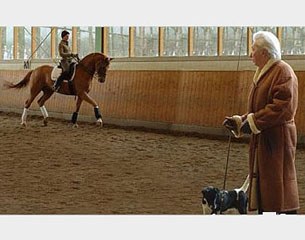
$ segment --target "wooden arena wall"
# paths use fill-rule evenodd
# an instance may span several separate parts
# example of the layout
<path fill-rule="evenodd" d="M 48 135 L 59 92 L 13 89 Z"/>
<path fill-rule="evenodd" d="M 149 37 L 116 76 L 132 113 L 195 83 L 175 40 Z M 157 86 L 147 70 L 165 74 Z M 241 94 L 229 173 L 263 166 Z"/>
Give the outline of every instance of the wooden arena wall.
<path fill-rule="evenodd" d="M 249 70 L 240 71 L 151 71 L 109 70 L 105 84 L 99 84 L 95 78 L 90 95 L 99 103 L 105 122 L 129 125 L 141 125 L 151 127 L 220 134 L 224 135 L 225 131 L 221 125 L 225 116 L 235 114 L 241 114 L 246 111 L 247 99 L 249 88 L 254 72 Z M 13 111 L 22 111 L 24 102 L 28 95 L 29 87 L 21 90 L 6 90 L 0 89 L 0 110 Z M 51 115 L 56 114 L 70 117 L 75 108 L 75 98 L 71 96 L 65 96 L 55 93 L 46 104 L 47 108 Z M 296 120 L 299 137 L 302 141 L 305 132 L 305 103 L 303 98 L 304 94 L 304 83 L 305 71 L 296 71 L 299 81 L 299 105 Z M 17 82 L 25 76 L 28 70 L 0 70 L 0 86 L 5 81 Z M 93 108 L 88 103 L 83 103 L 80 113 L 81 116 L 87 116 L 94 120 Z M 38 110 L 37 98 L 32 105 L 31 110 Z"/>

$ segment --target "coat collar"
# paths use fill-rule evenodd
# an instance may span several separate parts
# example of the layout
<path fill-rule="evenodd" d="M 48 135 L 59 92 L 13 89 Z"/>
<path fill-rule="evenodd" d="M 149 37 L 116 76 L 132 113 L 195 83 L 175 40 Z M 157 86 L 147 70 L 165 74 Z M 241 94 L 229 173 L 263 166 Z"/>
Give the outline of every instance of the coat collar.
<path fill-rule="evenodd" d="M 256 84 L 257 84 L 257 83 L 264 74 L 276 63 L 282 60 L 276 59 L 269 59 L 269 60 L 261 70 L 258 67 L 256 70 L 255 74 L 253 78 L 253 83 Z"/>

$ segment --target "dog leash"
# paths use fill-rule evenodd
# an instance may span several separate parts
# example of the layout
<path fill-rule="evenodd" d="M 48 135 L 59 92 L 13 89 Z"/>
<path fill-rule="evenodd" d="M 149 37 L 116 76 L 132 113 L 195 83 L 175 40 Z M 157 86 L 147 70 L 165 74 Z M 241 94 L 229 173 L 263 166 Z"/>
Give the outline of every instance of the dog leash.
<path fill-rule="evenodd" d="M 226 189 L 226 183 L 227 173 L 229 161 L 230 150 L 231 144 L 231 140 L 232 136 L 231 131 L 229 134 L 228 147 L 226 163 L 225 170 L 224 181 L 223 185 L 223 189 Z M 237 74 L 239 70 L 239 66 L 241 57 L 241 51 L 243 39 L 243 32 L 244 28 L 242 26 L 241 29 L 241 34 L 239 48 L 239 52 L 237 66 L 236 70 Z"/>
<path fill-rule="evenodd" d="M 224 181 L 223 185 L 223 189 L 226 189 L 226 185 L 227 173 L 229 161 L 230 150 L 231 144 L 231 138 L 232 138 L 231 134 L 229 135 L 228 148 L 226 162 L 225 170 Z"/>

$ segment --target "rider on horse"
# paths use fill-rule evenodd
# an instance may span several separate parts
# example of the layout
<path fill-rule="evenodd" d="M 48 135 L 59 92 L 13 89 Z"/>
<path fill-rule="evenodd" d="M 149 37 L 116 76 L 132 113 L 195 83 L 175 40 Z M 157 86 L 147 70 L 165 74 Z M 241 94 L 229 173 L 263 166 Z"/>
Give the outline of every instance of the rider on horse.
<path fill-rule="evenodd" d="M 68 74 L 69 74 L 70 66 L 74 57 L 78 58 L 78 54 L 73 54 L 68 44 L 69 34 L 70 34 L 68 31 L 64 30 L 63 32 L 62 30 L 61 36 L 62 40 L 60 42 L 58 46 L 58 49 L 59 53 L 62 58 L 60 64 L 62 69 L 62 73 L 58 78 L 54 84 L 53 86 L 53 90 L 57 92 L 59 89 L 64 79 L 67 78 Z"/>

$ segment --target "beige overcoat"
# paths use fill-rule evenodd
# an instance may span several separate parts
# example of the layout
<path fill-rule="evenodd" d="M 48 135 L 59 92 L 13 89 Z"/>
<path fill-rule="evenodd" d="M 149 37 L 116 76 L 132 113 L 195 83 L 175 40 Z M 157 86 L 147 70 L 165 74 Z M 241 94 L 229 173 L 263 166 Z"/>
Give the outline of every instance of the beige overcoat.
<path fill-rule="evenodd" d="M 298 80 L 292 68 L 286 63 L 281 61 L 274 61 L 254 82 L 249 95 L 248 104 L 248 114 L 243 115 L 244 120 L 249 113 L 253 113 L 253 122 L 259 132 L 251 135 L 250 141 L 249 158 L 249 173 L 250 177 L 249 196 L 249 210 L 256 210 L 259 204 L 260 208 L 264 211 L 280 212 L 285 211 L 295 210 L 299 208 L 299 200 L 297 180 L 295 164 L 295 157 L 297 138 L 296 126 L 294 120 L 298 103 Z"/>

